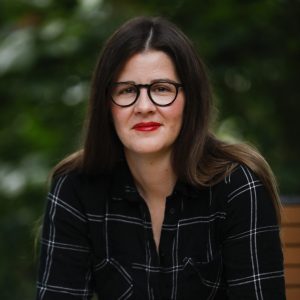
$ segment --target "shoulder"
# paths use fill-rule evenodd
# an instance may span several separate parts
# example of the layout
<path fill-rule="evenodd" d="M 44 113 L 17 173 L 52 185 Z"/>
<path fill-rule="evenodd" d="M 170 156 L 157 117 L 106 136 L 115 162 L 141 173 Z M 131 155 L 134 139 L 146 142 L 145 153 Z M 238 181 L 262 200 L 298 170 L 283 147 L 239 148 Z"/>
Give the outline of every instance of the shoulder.
<path fill-rule="evenodd" d="M 50 193 L 52 193 L 55 195 L 61 195 L 76 194 L 80 193 L 81 190 L 83 186 L 83 182 L 85 181 L 83 174 L 77 171 L 71 171 L 66 173 L 53 176 L 51 179 Z"/>
<path fill-rule="evenodd" d="M 94 175 L 88 175 L 82 172 L 76 171 L 70 171 L 70 172 L 63 174 L 55 176 L 52 179 L 49 194 L 50 199 L 57 199 L 57 201 L 62 201 L 67 204 L 74 205 L 82 207 L 82 206 L 87 207 L 91 205 L 91 203 L 102 198 L 106 192 L 109 182 L 109 175 L 100 174 Z"/>
<path fill-rule="evenodd" d="M 230 198 L 237 194 L 242 193 L 248 190 L 254 190 L 257 188 L 264 187 L 261 181 L 255 173 L 251 169 L 244 165 L 240 164 L 229 173 L 218 183 L 212 186 L 213 191 L 218 192 L 216 193 L 221 193 L 229 199 Z"/>
<path fill-rule="evenodd" d="M 275 203 L 267 189 L 259 178 L 251 169 L 244 165 L 239 165 L 220 182 L 213 187 L 212 188 L 212 194 L 216 204 L 223 207 L 226 212 L 227 220 L 231 220 L 231 222 L 237 222 L 241 221 L 241 223 L 249 221 L 250 222 L 257 222 L 260 224 L 271 224 L 276 225 L 278 221 Z"/>
<path fill-rule="evenodd" d="M 216 204 L 220 205 L 226 210 L 243 210 L 245 214 L 248 209 L 274 210 L 274 202 L 270 194 L 266 188 L 263 183 L 259 178 L 249 167 L 240 164 L 228 174 L 227 174 L 222 181 L 211 187 L 213 198 Z"/>
<path fill-rule="evenodd" d="M 74 170 L 61 174 L 57 174 L 51 177 L 51 188 L 53 189 L 54 187 L 61 186 L 65 188 L 69 188 L 73 187 L 77 190 L 79 190 L 87 186 L 91 186 L 96 185 L 103 184 L 107 183 L 110 176 L 109 174 L 88 174 L 84 172 L 78 170 Z"/>

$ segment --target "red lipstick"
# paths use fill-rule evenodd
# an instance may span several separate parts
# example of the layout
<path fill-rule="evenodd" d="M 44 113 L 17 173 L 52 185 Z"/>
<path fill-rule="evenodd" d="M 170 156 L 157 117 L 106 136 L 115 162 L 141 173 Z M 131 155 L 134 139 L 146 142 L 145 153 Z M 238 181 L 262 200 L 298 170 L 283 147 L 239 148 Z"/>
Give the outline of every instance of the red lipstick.
<path fill-rule="evenodd" d="M 161 125 L 161 123 L 153 122 L 140 122 L 142 123 L 138 123 L 133 126 L 133 129 L 139 131 L 153 131 L 158 129 Z"/>

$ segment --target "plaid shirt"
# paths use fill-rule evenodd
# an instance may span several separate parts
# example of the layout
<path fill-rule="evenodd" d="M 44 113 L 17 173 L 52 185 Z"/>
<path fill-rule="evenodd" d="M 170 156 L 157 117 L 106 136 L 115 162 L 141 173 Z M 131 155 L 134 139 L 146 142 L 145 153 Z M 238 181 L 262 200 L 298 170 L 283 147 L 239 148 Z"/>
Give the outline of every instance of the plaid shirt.
<path fill-rule="evenodd" d="M 221 182 L 209 188 L 198 189 L 190 185 L 178 182 L 171 195 L 167 197 L 165 212 L 158 252 L 153 238 L 150 213 L 145 202 L 138 193 L 127 165 L 122 164 L 109 176 L 100 176 L 88 177 L 81 174 L 72 173 L 55 179 L 49 194 L 43 229 L 40 268 L 38 283 L 37 299 L 43 300 L 52 299 L 90 299 L 95 292 L 101 300 L 127 299 L 148 300 L 235 299 L 239 300 L 250 299 L 285 299 L 283 260 L 274 206 L 265 188 L 255 175 L 246 167 L 240 166 Z"/>

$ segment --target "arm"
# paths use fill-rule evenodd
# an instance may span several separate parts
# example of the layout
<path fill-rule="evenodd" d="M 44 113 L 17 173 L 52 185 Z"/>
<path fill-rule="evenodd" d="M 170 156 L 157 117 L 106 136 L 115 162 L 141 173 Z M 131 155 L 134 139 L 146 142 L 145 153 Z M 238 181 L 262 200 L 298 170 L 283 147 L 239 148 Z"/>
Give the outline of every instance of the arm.
<path fill-rule="evenodd" d="M 223 232 L 224 236 L 223 251 L 225 277 L 227 282 L 229 299 L 233 300 L 248 299 L 281 300 L 285 299 L 285 292 L 283 268 L 283 259 L 276 213 L 273 202 L 265 188 L 255 175 L 251 171 L 245 167 L 241 166 L 228 177 L 226 181 L 227 197 L 226 201 L 227 209 L 227 215 Z"/>
<path fill-rule="evenodd" d="M 40 269 L 39 271 L 37 297 L 38 300 L 56 300 L 61 299 L 65 300 L 72 299 L 90 299 L 92 295 L 91 270 L 91 260 L 90 247 L 88 237 L 88 230 L 87 221 L 82 209 L 80 202 L 80 189 L 79 180 L 73 175 L 65 175 L 55 180 L 48 195 L 48 200 L 45 214 L 41 244 Z"/>

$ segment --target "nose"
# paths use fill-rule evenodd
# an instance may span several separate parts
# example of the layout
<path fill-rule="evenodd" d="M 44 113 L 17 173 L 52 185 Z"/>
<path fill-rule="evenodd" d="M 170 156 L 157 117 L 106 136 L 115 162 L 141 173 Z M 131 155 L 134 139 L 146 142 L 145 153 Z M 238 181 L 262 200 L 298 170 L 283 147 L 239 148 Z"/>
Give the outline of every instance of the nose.
<path fill-rule="evenodd" d="M 147 90 L 147 88 L 141 88 L 140 91 L 139 97 L 134 105 L 134 109 L 135 113 L 150 113 L 155 111 L 156 110 L 156 106 L 151 100 L 149 97 Z"/>

